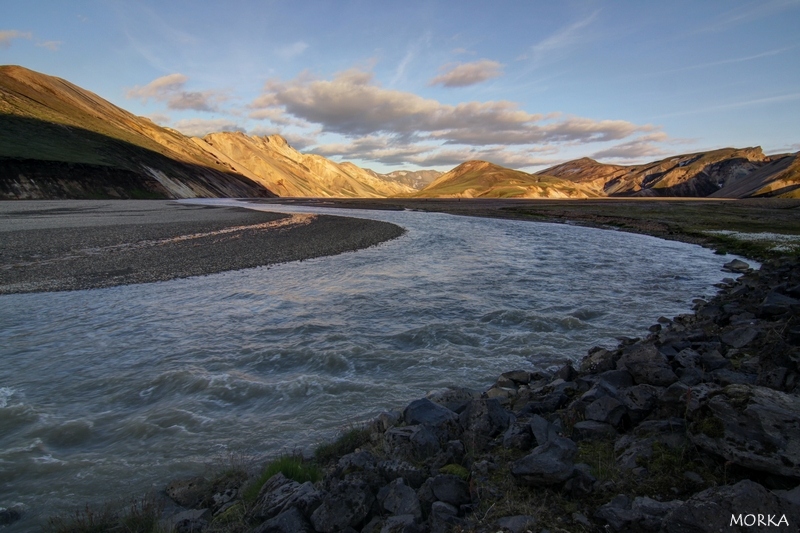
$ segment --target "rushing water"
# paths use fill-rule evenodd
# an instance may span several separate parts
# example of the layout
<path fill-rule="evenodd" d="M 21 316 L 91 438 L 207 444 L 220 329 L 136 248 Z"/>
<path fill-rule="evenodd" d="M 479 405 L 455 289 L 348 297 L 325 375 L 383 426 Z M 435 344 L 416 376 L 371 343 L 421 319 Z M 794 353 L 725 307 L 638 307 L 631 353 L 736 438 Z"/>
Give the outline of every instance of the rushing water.
<path fill-rule="evenodd" d="M 503 370 L 544 368 L 566 359 L 578 360 L 592 345 L 613 345 L 617 335 L 641 336 L 660 315 L 672 316 L 688 310 L 692 297 L 712 295 L 724 258 L 695 246 L 636 235 L 571 226 L 410 212 L 333 211 L 337 214 L 388 220 L 408 229 L 403 237 L 370 249 L 312 260 L 168 282 L 75 292 L 0 296 L 0 508 L 23 502 L 30 509 L 26 519 L 7 529 L 8 533 L 32 529 L 42 515 L 162 487 L 173 477 L 201 472 L 209 461 L 233 452 L 260 457 L 286 449 L 305 449 L 342 427 L 445 386 L 487 387 Z M 264 206 L 266 210 L 306 211 L 295 207 Z"/>

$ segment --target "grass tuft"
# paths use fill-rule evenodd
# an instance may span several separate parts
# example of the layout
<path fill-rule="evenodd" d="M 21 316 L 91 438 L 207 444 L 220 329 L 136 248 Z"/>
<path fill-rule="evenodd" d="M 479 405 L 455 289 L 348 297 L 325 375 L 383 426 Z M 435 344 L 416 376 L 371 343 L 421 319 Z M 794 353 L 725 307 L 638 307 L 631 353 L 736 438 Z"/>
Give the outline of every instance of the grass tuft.
<path fill-rule="evenodd" d="M 255 482 L 249 484 L 242 494 L 242 499 L 247 503 L 251 503 L 255 502 L 262 487 L 270 478 L 279 473 L 283 474 L 286 478 L 291 479 L 299 483 L 312 482 L 316 482 L 320 480 L 322 476 L 320 470 L 315 464 L 305 461 L 301 456 L 293 455 L 289 455 L 280 457 L 267 464 L 264 470 Z"/>
<path fill-rule="evenodd" d="M 360 428 L 356 427 L 346 431 L 332 442 L 320 445 L 315 451 L 315 458 L 319 464 L 327 464 L 349 453 L 366 444 L 370 441 L 370 431 L 364 427 Z"/>

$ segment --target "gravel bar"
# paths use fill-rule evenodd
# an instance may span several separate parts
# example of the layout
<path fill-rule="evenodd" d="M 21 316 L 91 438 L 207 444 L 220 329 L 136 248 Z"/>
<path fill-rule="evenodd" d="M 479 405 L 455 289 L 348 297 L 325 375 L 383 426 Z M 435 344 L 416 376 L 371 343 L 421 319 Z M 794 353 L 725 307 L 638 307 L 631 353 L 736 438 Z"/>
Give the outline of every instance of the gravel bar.
<path fill-rule="evenodd" d="M 129 284 L 155 282 L 320 257 L 366 248 L 400 236 L 405 231 L 398 226 L 384 222 L 324 215 L 266 213 L 239 208 L 192 205 L 172 201 L 130 200 L 59 200 L 55 201 L 0 201 L 0 294 L 91 289 Z"/>

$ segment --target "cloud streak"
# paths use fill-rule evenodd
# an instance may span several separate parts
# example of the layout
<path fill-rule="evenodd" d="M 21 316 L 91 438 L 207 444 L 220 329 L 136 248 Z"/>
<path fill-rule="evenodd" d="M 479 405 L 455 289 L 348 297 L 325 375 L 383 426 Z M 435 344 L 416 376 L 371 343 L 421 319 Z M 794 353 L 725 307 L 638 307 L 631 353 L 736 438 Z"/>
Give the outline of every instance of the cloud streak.
<path fill-rule="evenodd" d="M 430 80 L 428 86 L 439 85 L 447 87 L 463 87 L 477 84 L 502 75 L 502 65 L 495 61 L 484 59 L 478 61 L 449 66 L 442 67 L 443 73 Z"/>
<path fill-rule="evenodd" d="M 384 134 L 408 140 L 419 139 L 437 141 L 447 144 L 490 145 L 498 144 L 511 145 L 562 143 L 566 142 L 585 143 L 618 140 L 639 132 L 648 132 L 656 129 L 648 125 L 638 125 L 622 120 L 597 120 L 554 114 L 533 114 L 519 108 L 518 104 L 509 101 L 465 102 L 453 105 L 422 97 L 413 93 L 383 88 L 374 81 L 371 73 L 355 69 L 337 73 L 331 80 L 317 79 L 306 72 L 289 81 L 274 79 L 267 82 L 264 93 L 250 105 L 256 110 L 278 110 L 305 122 L 318 125 L 323 132 L 336 133 L 351 137 Z"/>
<path fill-rule="evenodd" d="M 178 110 L 190 110 L 212 112 L 218 110 L 218 104 L 226 99 L 225 94 L 214 90 L 200 91 L 185 91 L 184 87 L 189 78 L 179 73 L 173 73 L 156 79 L 143 86 L 137 86 L 127 91 L 126 96 L 132 99 L 139 99 L 146 103 L 150 99 L 166 103 L 169 109 Z"/>
<path fill-rule="evenodd" d="M 0 30 L 0 48 L 5 49 L 9 48 L 11 45 L 13 40 L 18 39 L 32 39 L 32 32 L 24 32 L 17 30 Z"/>

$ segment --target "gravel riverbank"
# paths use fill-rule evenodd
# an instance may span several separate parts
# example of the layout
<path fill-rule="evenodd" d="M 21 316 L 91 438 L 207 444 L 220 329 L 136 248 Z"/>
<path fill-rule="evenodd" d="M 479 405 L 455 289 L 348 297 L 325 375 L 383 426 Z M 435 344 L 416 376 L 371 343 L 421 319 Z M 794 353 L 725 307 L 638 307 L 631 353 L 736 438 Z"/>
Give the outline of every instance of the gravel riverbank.
<path fill-rule="evenodd" d="M 384 222 L 320 215 L 288 215 L 253 211 L 235 208 L 192 205 L 166 201 L 33 201 L 29 202 L 0 202 L 0 294 L 88 289 L 189 277 L 331 255 L 372 246 L 401 235 L 404 229 Z"/>

